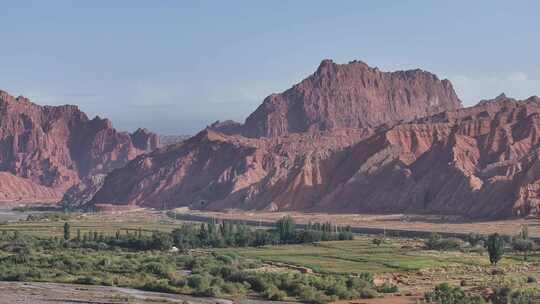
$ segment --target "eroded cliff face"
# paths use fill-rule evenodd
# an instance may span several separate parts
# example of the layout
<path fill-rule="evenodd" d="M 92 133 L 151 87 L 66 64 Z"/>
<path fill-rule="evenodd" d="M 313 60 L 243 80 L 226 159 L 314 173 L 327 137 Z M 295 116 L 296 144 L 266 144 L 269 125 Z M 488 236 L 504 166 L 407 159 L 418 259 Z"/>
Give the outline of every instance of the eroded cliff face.
<path fill-rule="evenodd" d="M 123 168 L 115 171 L 108 175 L 104 185 L 91 202 L 98 205 L 137 205 L 167 208 L 182 206 L 217 209 L 226 208 L 241 208 L 252 209 L 301 208 L 301 203 L 289 204 L 286 191 L 292 187 L 293 192 L 299 192 L 292 185 L 299 171 L 306 171 L 306 182 L 320 184 L 316 173 L 311 173 L 308 167 L 309 163 L 332 157 L 335 152 L 353 144 L 368 135 L 362 130 L 353 130 L 325 135 L 294 134 L 288 137 L 256 139 L 248 138 L 238 135 L 228 135 L 207 129 L 183 143 L 166 147 L 138 157 Z M 298 195 L 307 196 L 312 195 L 300 191 Z"/>
<path fill-rule="evenodd" d="M 102 188 L 91 202 L 98 205 L 111 204 L 143 205 L 164 208 L 178 206 L 215 209 L 232 208 L 282 210 L 301 210 L 315 208 L 321 197 L 329 191 L 327 183 L 332 171 L 345 159 L 347 149 L 358 142 L 399 122 L 460 107 L 460 102 L 448 80 L 441 81 L 433 74 L 418 70 L 387 73 L 355 61 L 341 66 L 325 59 L 314 74 L 284 93 L 271 95 L 264 102 L 246 121 L 244 125 L 228 121 L 214 123 L 201 133 L 179 145 L 167 147 L 136 159 L 123 168 L 108 175 Z"/>
<path fill-rule="evenodd" d="M 540 138 L 540 99 L 533 97 L 522 102 L 506 98 L 482 103 L 474 107 L 456 110 L 398 125 L 387 130 L 366 133 L 360 130 L 313 134 L 292 134 L 285 137 L 253 139 L 206 130 L 179 146 L 160 150 L 141 156 L 108 176 L 104 186 L 94 198 L 93 203 L 100 204 L 139 205 L 166 208 L 180 206 L 216 210 L 235 208 L 255 210 L 290 210 L 331 212 L 414 213 L 456 214 L 477 218 L 503 218 L 538 214 L 540 183 L 538 146 Z"/>
<path fill-rule="evenodd" d="M 100 206 L 149 206 L 163 208 L 184 206 L 213 210 L 233 208 L 253 210 L 288 210 L 334 212 L 407 213 L 429 213 L 462 215 L 474 218 L 507 218 L 517 216 L 538 215 L 540 211 L 540 174 L 539 153 L 540 101 L 536 96 L 520 102 L 502 95 L 492 100 L 484 100 L 474 107 L 462 108 L 449 82 L 438 80 L 436 76 L 419 70 L 414 71 L 385 73 L 359 62 L 341 65 L 325 61 L 313 75 L 286 92 L 268 97 L 243 125 L 231 122 L 213 124 L 190 140 L 137 157 L 126 166 L 109 174 L 90 204 Z"/>
<path fill-rule="evenodd" d="M 329 60 L 324 60 L 315 73 L 285 92 L 268 96 L 261 105 L 246 120 L 242 132 L 247 137 L 276 137 L 294 133 L 329 131 L 351 128 L 357 129 L 362 128 L 373 129 L 385 124 L 391 125 L 399 122 L 459 108 L 461 103 L 448 80 L 440 80 L 433 74 L 420 70 L 415 70 L 392 72 L 383 72 L 360 61 L 354 61 L 347 64 L 337 64 Z"/>
<path fill-rule="evenodd" d="M 319 202 L 316 209 L 344 212 L 384 212 L 456 214 L 480 218 L 503 218 L 538 214 L 537 169 L 540 117 L 540 99 L 533 97 L 523 102 L 505 98 L 482 103 L 474 107 L 451 111 L 412 123 L 400 125 L 357 144 L 348 151 L 347 160 L 336 168 L 329 184 L 330 191 Z"/>
<path fill-rule="evenodd" d="M 14 97 L 0 90 L 0 171 L 6 172 L 0 179 L 0 191 L 5 197 L 17 201 L 22 199 L 31 201 L 33 197 L 38 201 L 43 199 L 43 193 L 50 193 L 49 200 L 59 199 L 65 190 L 78 183 L 84 178 L 97 174 L 107 173 L 124 165 L 139 154 L 155 149 L 159 143 L 158 136 L 141 129 L 133 134 L 116 131 L 109 120 L 96 117 L 91 120 L 75 106 L 39 106 L 22 97 Z M 19 182 L 19 191 L 25 195 L 11 195 L 8 184 L 14 185 Z M 43 192 L 43 187 L 49 188 Z"/>

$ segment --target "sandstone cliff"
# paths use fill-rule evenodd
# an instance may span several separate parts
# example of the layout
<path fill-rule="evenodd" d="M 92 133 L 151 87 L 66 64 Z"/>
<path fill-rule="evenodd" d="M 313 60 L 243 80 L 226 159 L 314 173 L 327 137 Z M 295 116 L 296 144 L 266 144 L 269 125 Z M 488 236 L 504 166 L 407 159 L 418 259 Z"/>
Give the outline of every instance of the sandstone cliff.
<path fill-rule="evenodd" d="M 233 208 L 279 210 L 309 210 L 317 208 L 321 201 L 329 192 L 334 170 L 347 160 L 349 147 L 401 121 L 409 121 L 426 115 L 459 108 L 460 102 L 448 81 L 438 79 L 435 75 L 419 70 L 400 72 L 384 72 L 360 62 L 338 65 L 326 60 L 320 66 L 314 74 L 284 93 L 269 96 L 264 102 L 246 121 L 244 125 L 228 121 L 214 123 L 196 136 L 178 145 L 167 147 L 139 157 L 125 167 L 108 175 L 103 186 L 93 198 L 92 205 L 139 205 L 167 208 L 178 206 L 216 209 Z"/>
<path fill-rule="evenodd" d="M 441 112 L 441 111 L 458 109 L 461 103 L 448 80 L 440 80 L 433 74 L 420 70 L 385 72 L 359 61 L 354 61 L 347 64 L 337 64 L 329 60 L 324 60 L 313 74 L 283 93 L 269 95 L 260 106 L 247 118 L 242 133 L 249 137 L 274 137 L 294 133 L 325 131 L 350 128 L 375 128 L 384 124 L 391 124 Z"/>
<path fill-rule="evenodd" d="M 524 101 L 502 98 L 484 102 L 474 107 L 449 111 L 370 134 L 361 132 L 336 132 L 324 134 L 294 134 L 284 137 L 253 139 L 206 130 L 179 146 L 159 150 L 139 157 L 120 170 L 116 170 L 108 176 L 104 186 L 94 198 L 93 204 L 129 204 L 167 208 L 178 206 L 217 210 L 232 208 L 250 209 L 320 211 L 328 212 L 417 213 L 457 214 L 477 218 L 502 218 L 540 214 L 540 178 L 538 149 L 540 140 L 540 99 L 533 97 Z"/>
<path fill-rule="evenodd" d="M 462 108 L 449 82 L 423 71 L 381 72 L 360 62 L 338 65 L 325 60 L 314 74 L 284 93 L 270 96 L 242 125 L 233 122 L 215 123 L 189 140 L 138 157 L 126 166 L 110 173 L 90 203 L 94 205 L 135 205 L 169 208 L 181 206 L 215 210 L 234 208 L 253 210 L 290 210 L 331 212 L 410 213 L 429 213 L 462 215 L 474 218 L 505 218 L 540 214 L 540 99 L 535 96 L 521 102 L 502 95 L 492 100 L 484 100 L 474 107 Z"/>
<path fill-rule="evenodd" d="M 504 218 L 539 214 L 539 203 L 538 154 L 540 130 L 540 99 L 535 96 L 523 101 L 504 98 L 483 102 L 476 106 L 443 113 L 407 124 L 402 124 L 359 143 L 347 151 L 345 159 L 333 172 L 327 183 L 330 191 L 320 198 L 315 209 L 344 212 L 389 212 L 455 214 L 481 218 Z"/>
<path fill-rule="evenodd" d="M 45 192 L 50 200 L 59 199 L 64 191 L 70 187 L 77 184 L 84 178 L 97 174 L 107 173 L 124 165 L 139 154 L 155 149 L 159 143 L 157 136 L 142 129 L 132 134 L 116 131 L 109 120 L 98 118 L 90 119 L 75 106 L 40 106 L 23 97 L 14 97 L 0 90 L 0 171 L 5 172 L 0 178 L 0 194 L 8 200 L 33 200 L 42 200 Z M 25 195 L 19 195 L 12 193 L 13 186 Z"/>

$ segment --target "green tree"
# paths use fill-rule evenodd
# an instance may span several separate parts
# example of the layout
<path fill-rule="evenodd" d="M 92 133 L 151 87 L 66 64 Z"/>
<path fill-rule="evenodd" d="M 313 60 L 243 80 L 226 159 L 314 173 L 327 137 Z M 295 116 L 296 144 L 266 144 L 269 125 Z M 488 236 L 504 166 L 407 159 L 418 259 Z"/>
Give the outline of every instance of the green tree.
<path fill-rule="evenodd" d="M 294 240 L 295 234 L 296 225 L 294 220 L 293 219 L 290 215 L 287 215 L 276 222 L 276 226 L 280 240 L 281 241 L 286 243 L 291 241 Z"/>
<path fill-rule="evenodd" d="M 528 225 L 523 225 L 520 232 L 517 236 L 512 239 L 512 246 L 513 250 L 519 252 L 523 253 L 524 260 L 527 261 L 528 254 L 529 252 L 534 250 L 535 245 L 533 241 L 529 239 Z"/>
<path fill-rule="evenodd" d="M 486 245 L 488 251 L 490 262 L 492 265 L 496 265 L 501 259 L 504 253 L 504 239 L 497 233 L 496 233 L 489 236 Z"/>
<path fill-rule="evenodd" d="M 65 222 L 64 227 L 64 240 L 69 240 L 71 235 L 70 234 L 70 230 L 71 228 L 69 223 L 67 222 Z"/>

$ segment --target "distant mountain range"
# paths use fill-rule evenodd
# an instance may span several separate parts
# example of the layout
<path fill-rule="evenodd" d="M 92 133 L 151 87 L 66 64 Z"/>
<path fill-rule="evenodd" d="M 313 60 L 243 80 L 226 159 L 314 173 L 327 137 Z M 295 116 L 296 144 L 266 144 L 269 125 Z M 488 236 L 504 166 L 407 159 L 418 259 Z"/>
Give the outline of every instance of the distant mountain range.
<path fill-rule="evenodd" d="M 57 107 L 39 107 L 22 98 L 15 99 L 6 94 L 2 95 L 1 171 L 36 185 L 34 192 L 26 191 L 28 197 L 34 195 L 55 198 L 70 186 L 75 186 L 64 199 L 80 206 L 107 208 L 141 206 L 167 208 L 184 206 L 209 210 L 240 209 L 249 210 L 389 213 L 431 213 L 461 215 L 473 218 L 504 218 L 539 215 L 540 172 L 538 151 L 540 136 L 540 98 L 534 97 L 520 101 L 502 95 L 492 100 L 483 100 L 473 107 L 463 108 L 450 82 L 423 70 L 385 72 L 357 60 L 343 65 L 325 59 L 313 74 L 283 93 L 270 95 L 243 123 L 228 121 L 214 123 L 191 138 L 162 137 L 160 141 L 168 143 L 160 148 L 157 136 L 143 130 L 130 134 L 116 132 L 107 120 L 90 120 L 73 106 Z M 43 133 L 45 148 L 38 148 Z"/>

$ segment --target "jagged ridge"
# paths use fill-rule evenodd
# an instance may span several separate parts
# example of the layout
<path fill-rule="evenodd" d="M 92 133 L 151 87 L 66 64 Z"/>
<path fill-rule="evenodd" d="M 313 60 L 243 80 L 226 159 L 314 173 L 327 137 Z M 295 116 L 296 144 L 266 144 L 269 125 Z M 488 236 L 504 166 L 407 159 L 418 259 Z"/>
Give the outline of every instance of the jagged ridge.
<path fill-rule="evenodd" d="M 75 106 L 70 105 L 60 106 L 40 106 L 21 96 L 16 98 L 0 90 L 0 170 L 20 178 L 9 178 L 9 184 L 24 179 L 19 190 L 25 192 L 24 200 L 31 200 L 33 190 L 36 200 L 43 200 L 43 193 L 50 193 L 49 199 L 59 199 L 63 192 L 70 187 L 79 183 L 83 178 L 97 174 L 107 173 L 114 169 L 121 167 L 141 153 L 153 150 L 160 144 L 157 136 L 143 129 L 138 130 L 132 134 L 116 131 L 109 120 L 97 117 L 91 120 Z M 20 199 L 8 194 L 10 190 L 4 187 L 8 184 L 7 177 L 4 173 L 5 180 L 0 181 L 0 190 L 6 197 L 18 200 Z M 43 187 L 50 188 L 50 191 L 43 191 Z"/>

